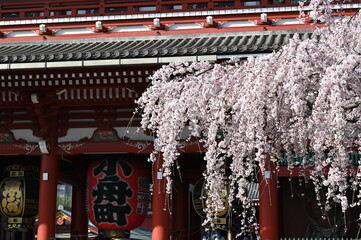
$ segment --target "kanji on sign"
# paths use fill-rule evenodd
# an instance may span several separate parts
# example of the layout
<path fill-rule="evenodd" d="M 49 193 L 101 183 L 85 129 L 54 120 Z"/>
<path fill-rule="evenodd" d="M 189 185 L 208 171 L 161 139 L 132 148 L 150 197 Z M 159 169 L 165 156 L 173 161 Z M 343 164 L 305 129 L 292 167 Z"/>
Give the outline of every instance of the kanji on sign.
<path fill-rule="evenodd" d="M 149 170 L 138 161 L 134 162 L 114 159 L 105 159 L 107 160 L 98 161 L 91 164 L 88 170 L 88 182 L 87 209 L 89 218 L 98 229 L 111 230 L 130 230 L 135 228 L 141 224 L 147 213 L 149 206 L 150 198 L 148 197 L 149 193 Z"/>
<path fill-rule="evenodd" d="M 127 220 L 126 215 L 129 215 L 131 212 L 131 207 L 127 204 L 123 206 L 116 206 L 112 204 L 108 203 L 106 204 L 98 204 L 94 205 L 94 210 L 96 214 L 95 216 L 95 220 L 99 223 L 106 222 L 111 223 L 115 223 L 119 226 L 123 226 L 127 224 Z"/>

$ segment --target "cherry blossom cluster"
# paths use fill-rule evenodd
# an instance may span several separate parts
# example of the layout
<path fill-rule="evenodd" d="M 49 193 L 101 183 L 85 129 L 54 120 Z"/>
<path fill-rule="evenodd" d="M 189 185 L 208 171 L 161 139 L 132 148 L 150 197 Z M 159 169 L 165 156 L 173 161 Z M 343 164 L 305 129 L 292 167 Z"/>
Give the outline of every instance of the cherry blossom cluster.
<path fill-rule="evenodd" d="M 302 41 L 296 36 L 278 52 L 244 61 L 233 59 L 225 63 L 217 64 L 206 62 L 177 62 L 164 66 L 151 77 L 152 83 L 137 102 L 142 116 L 142 128 L 151 130 L 156 137 L 154 154 L 161 152 L 164 159 L 163 174 L 167 179 L 167 192 L 172 193 L 172 171 L 179 153 L 178 149 L 183 131 L 189 129 L 189 138 L 196 138 L 205 145 L 206 170 L 204 174 L 208 193 L 207 208 L 208 223 L 223 207 L 221 190 L 228 187 L 230 204 L 236 200 L 246 207 L 250 204 L 247 194 L 247 185 L 256 179 L 256 168 L 262 173 L 269 161 L 279 162 L 284 160 L 280 155 L 287 156 L 288 166 L 291 171 L 295 164 L 292 156 L 304 156 L 310 152 L 314 153 L 311 159 L 304 157 L 301 166 L 306 167 L 312 162 L 314 167 L 312 174 L 317 193 L 323 188 L 327 188 L 325 211 L 330 202 L 341 203 L 343 212 L 351 205 L 358 204 L 361 200 L 361 192 L 357 202 L 349 202 L 346 197 L 346 191 L 360 189 L 360 171 L 355 172 L 351 185 L 348 179 L 351 163 L 348 155 L 350 151 L 361 150 L 361 52 L 361 16 L 356 14 L 353 19 L 325 27 L 309 40 Z"/>
<path fill-rule="evenodd" d="M 308 7 L 309 7 L 309 10 L 306 15 L 305 6 L 306 2 L 308 2 L 307 0 L 300 0 L 299 2 L 300 16 L 302 18 L 308 18 L 316 22 L 324 23 L 328 24 L 337 21 L 337 16 L 336 18 L 335 12 L 342 13 L 343 11 L 343 4 L 344 4 L 351 1 L 347 0 L 313 0 L 309 1 Z"/>

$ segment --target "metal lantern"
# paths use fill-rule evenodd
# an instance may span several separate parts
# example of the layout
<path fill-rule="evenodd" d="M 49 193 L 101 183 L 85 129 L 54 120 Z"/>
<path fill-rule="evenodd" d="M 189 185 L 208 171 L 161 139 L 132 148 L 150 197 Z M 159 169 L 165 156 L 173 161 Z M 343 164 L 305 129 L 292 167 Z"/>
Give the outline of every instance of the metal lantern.
<path fill-rule="evenodd" d="M 2 215 L 8 217 L 8 228 L 21 228 L 28 227 L 33 224 L 31 218 L 35 216 L 37 213 L 38 208 L 39 180 L 33 177 L 28 176 L 24 176 L 24 171 L 10 171 L 10 177 L 5 178 L 0 184 L 0 211 Z M 15 168 L 13 167 L 20 167 L 13 165 L 9 167 Z"/>
<path fill-rule="evenodd" d="M 5 216 L 10 217 L 32 217 L 37 214 L 38 200 L 38 194 L 39 182 L 37 179 L 25 177 L 8 177 L 3 180 L 0 185 L 0 193 L 1 191 L 0 200 L 1 204 L 0 209 L 1 213 Z"/>
<path fill-rule="evenodd" d="M 94 162 L 89 166 L 87 174 L 87 210 L 90 221 L 98 228 L 104 230 L 131 230 L 141 225 L 145 218 L 149 209 L 150 197 L 149 187 L 150 177 L 150 171 L 138 160 L 132 160 L 108 159 Z"/>
<path fill-rule="evenodd" d="M 198 215 L 204 218 L 206 217 L 206 212 L 205 214 L 204 210 L 207 206 L 206 203 L 208 198 L 208 194 L 206 189 L 205 188 L 205 180 L 206 179 L 202 178 L 195 183 L 192 195 L 193 204 L 194 208 Z M 227 217 L 229 216 L 230 210 L 228 202 L 228 193 L 227 189 L 222 189 L 222 200 L 224 205 L 224 209 L 221 211 L 217 212 L 215 217 L 213 220 L 213 229 L 219 229 L 224 231 L 227 230 L 228 225 L 228 221 Z"/>
<path fill-rule="evenodd" d="M 206 212 L 205 214 L 204 209 L 206 209 L 206 203 L 208 196 L 208 194 L 205 188 L 205 179 L 201 178 L 195 184 L 192 196 L 193 204 L 194 208 L 198 215 L 202 217 L 206 217 Z M 228 193 L 227 189 L 222 189 L 222 200 L 224 205 L 224 209 L 223 210 L 216 213 L 216 217 L 224 217 L 228 216 L 230 209 L 229 210 L 228 197 Z"/>

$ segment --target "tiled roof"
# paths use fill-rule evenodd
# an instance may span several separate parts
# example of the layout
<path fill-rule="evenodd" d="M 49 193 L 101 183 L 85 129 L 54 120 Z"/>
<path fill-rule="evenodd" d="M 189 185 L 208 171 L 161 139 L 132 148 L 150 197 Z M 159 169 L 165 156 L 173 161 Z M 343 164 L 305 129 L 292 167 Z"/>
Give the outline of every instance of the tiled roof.
<path fill-rule="evenodd" d="M 0 63 L 7 63 L 46 62 L 63 61 L 132 58 L 161 57 L 204 55 L 222 55 L 250 53 L 264 53 L 271 52 L 278 49 L 285 44 L 297 33 L 301 39 L 311 38 L 312 30 L 308 29 L 302 30 L 269 31 L 257 32 L 240 32 L 209 34 L 198 34 L 163 36 L 139 37 L 69 40 L 33 42 L 0 43 Z"/>

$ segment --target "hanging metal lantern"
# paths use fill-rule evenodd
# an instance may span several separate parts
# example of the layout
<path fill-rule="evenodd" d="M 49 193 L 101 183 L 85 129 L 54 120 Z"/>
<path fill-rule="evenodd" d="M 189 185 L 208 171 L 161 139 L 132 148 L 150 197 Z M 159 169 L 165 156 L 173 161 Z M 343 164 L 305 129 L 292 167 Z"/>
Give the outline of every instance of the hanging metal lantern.
<path fill-rule="evenodd" d="M 194 186 L 194 189 L 192 195 L 193 204 L 194 208 L 198 215 L 202 217 L 206 217 L 206 212 L 205 214 L 204 209 L 206 209 L 206 203 L 208 196 L 208 194 L 205 188 L 205 180 L 206 179 L 202 178 L 198 180 Z M 228 193 L 227 189 L 223 189 L 221 193 L 222 195 L 222 201 L 224 205 L 224 209 L 221 211 L 217 212 L 216 216 L 219 217 L 225 217 L 229 214 Z"/>
<path fill-rule="evenodd" d="M 33 177 L 28 176 L 24 176 L 24 171 L 14 171 L 10 171 L 10 177 L 5 178 L 0 184 L 0 211 L 2 215 L 8 217 L 8 228 L 19 228 L 28 227 L 32 222 L 31 217 L 34 217 L 37 213 L 38 208 L 39 180 Z M 17 165 L 13 165 L 9 168 L 14 168 L 18 170 L 17 168 L 24 170 L 24 168 Z"/>
<path fill-rule="evenodd" d="M 192 195 L 193 205 L 195 210 L 198 215 L 204 218 L 206 217 L 206 212 L 205 214 L 204 209 L 206 209 L 206 202 L 208 198 L 208 194 L 206 189 L 205 188 L 205 180 L 206 179 L 202 178 L 195 183 Z M 228 193 L 227 189 L 223 189 L 221 193 L 222 195 L 222 200 L 224 205 L 224 209 L 216 213 L 216 215 L 214 219 L 213 220 L 213 225 L 214 223 L 213 229 L 217 229 L 226 230 L 227 228 L 228 219 L 227 218 L 230 212 L 230 210 L 228 200 Z"/>
<path fill-rule="evenodd" d="M 1 203 L 0 210 L 3 215 L 9 217 L 32 217 L 37 214 L 38 202 L 38 195 L 39 181 L 33 178 L 25 177 L 8 177 L 3 180 L 0 185 L 0 201 Z"/>
<path fill-rule="evenodd" d="M 93 162 L 89 167 L 87 175 L 87 210 L 90 221 L 98 228 L 104 230 L 131 230 L 141 225 L 145 218 L 149 209 L 150 197 L 149 187 L 150 177 L 150 171 L 138 160 L 129 161 L 112 159 Z"/>

